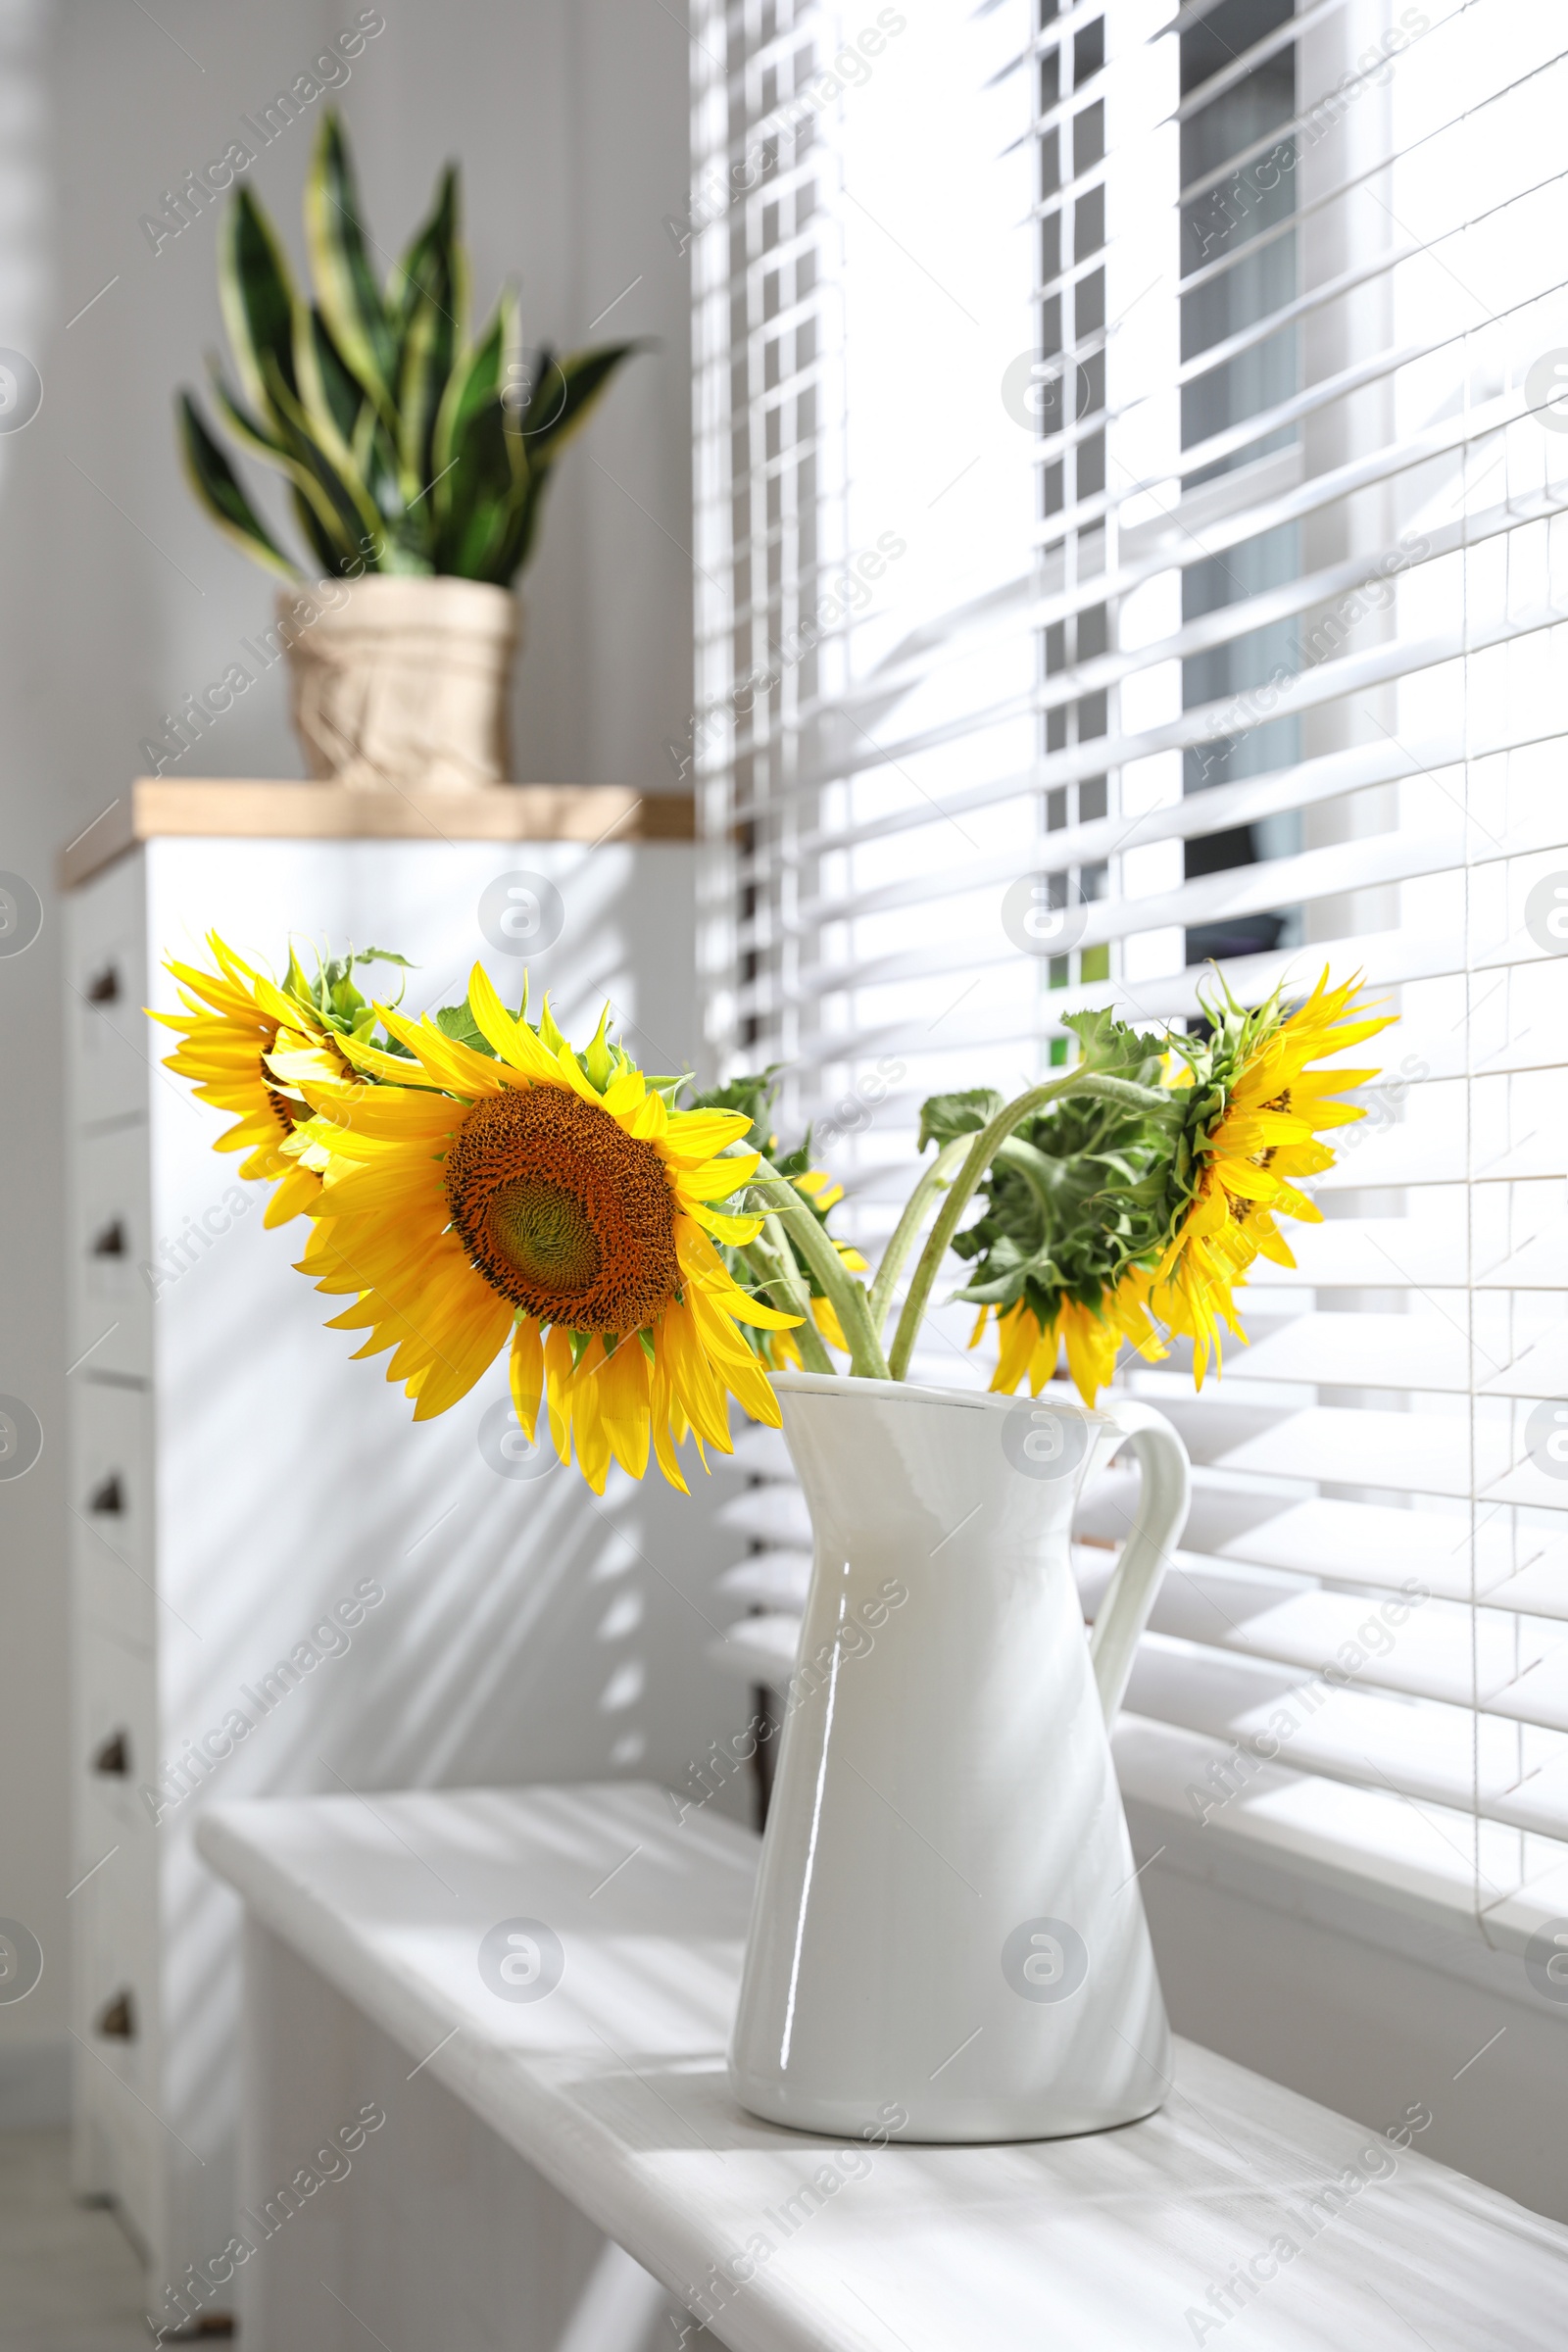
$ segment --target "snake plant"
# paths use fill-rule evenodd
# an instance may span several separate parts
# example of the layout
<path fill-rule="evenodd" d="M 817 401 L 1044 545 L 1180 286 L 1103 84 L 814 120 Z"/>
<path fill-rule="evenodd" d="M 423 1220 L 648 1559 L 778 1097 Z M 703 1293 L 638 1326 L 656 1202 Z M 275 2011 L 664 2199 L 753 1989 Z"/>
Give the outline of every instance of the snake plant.
<path fill-rule="evenodd" d="M 558 357 L 546 347 L 524 365 L 516 295 L 504 291 L 484 327 L 469 340 L 467 257 L 459 237 L 458 169 L 442 172 L 428 217 L 382 286 L 370 261 L 348 146 L 335 114 L 324 118 L 305 188 L 305 219 L 315 301 L 302 299 L 270 220 L 245 186 L 219 222 L 219 289 L 237 385 L 210 359 L 214 404 L 233 440 L 285 476 L 295 516 L 318 575 L 444 574 L 506 585 L 527 564 L 553 465 L 636 343 L 608 344 Z M 178 396 L 183 460 L 196 494 L 227 537 L 263 566 L 293 580 L 301 569 L 271 535 L 188 390 Z"/>

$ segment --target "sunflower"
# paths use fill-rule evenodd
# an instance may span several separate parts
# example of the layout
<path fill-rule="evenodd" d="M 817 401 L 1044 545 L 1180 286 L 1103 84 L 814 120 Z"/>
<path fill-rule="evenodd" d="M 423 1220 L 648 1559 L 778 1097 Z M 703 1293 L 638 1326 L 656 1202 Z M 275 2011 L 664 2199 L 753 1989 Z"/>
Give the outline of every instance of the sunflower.
<path fill-rule="evenodd" d="M 1321 1221 L 1321 1212 L 1297 1182 L 1333 1164 L 1335 1153 L 1316 1134 L 1360 1119 L 1363 1108 L 1332 1099 L 1375 1077 L 1372 1069 L 1311 1070 L 1308 1065 L 1376 1036 L 1396 1016 L 1367 1017 L 1359 975 L 1330 991 L 1326 968 L 1309 998 L 1292 1013 L 1283 1013 L 1278 996 L 1250 1014 L 1230 1002 L 1207 1045 L 1187 1050 L 1193 1081 L 1181 1098 L 1188 1124 L 1172 1169 L 1177 1197 L 1166 1243 L 1154 1272 L 1151 1303 L 1170 1331 L 1193 1339 L 1195 1382 L 1201 1388 L 1210 1350 L 1220 1364 L 1220 1322 L 1245 1341 L 1232 1293 L 1259 1255 L 1290 1268 L 1296 1261 L 1274 1221 L 1277 1212 L 1304 1221 Z"/>
<path fill-rule="evenodd" d="M 293 1081 L 307 1075 L 323 1082 L 342 1081 L 350 1075 L 328 1030 L 297 994 L 282 989 L 245 963 L 214 931 L 207 940 L 219 971 L 211 974 L 169 957 L 165 964 L 178 984 L 184 1014 L 152 1013 L 152 1018 L 181 1034 L 182 1044 L 164 1062 L 168 1068 L 194 1081 L 198 1100 L 240 1116 L 214 1144 L 218 1151 L 247 1152 L 238 1172 L 243 1179 L 278 1180 L 263 1219 L 268 1228 L 282 1224 L 305 1210 L 318 1194 L 321 1180 L 298 1127 L 310 1114 Z M 288 1078 L 269 1066 L 269 1055 L 287 1055 Z"/>
<path fill-rule="evenodd" d="M 1084 1402 L 1092 1408 L 1101 1390 L 1110 1384 L 1124 1339 L 1149 1360 L 1155 1361 L 1167 1353 L 1148 1315 L 1152 1274 L 1134 1266 L 1092 1307 L 1073 1298 L 1061 1297 L 1054 1315 L 1044 1323 L 1025 1298 L 1008 1307 L 981 1306 L 968 1346 L 977 1347 L 994 1312 L 1001 1353 L 991 1384 L 992 1392 L 1011 1395 L 1027 1374 L 1032 1396 L 1054 1377 L 1064 1348 L 1069 1373 Z"/>
<path fill-rule="evenodd" d="M 688 1432 L 728 1452 L 727 1391 L 756 1418 L 777 1427 L 781 1413 L 763 1368 L 736 1325 L 784 1330 L 795 1320 L 750 1298 L 725 1267 L 715 1244 L 744 1247 L 762 1220 L 716 1207 L 751 1179 L 758 1154 L 730 1152 L 751 1125 L 744 1111 L 675 1111 L 601 1029 L 582 1056 L 572 1052 L 546 1009 L 538 1029 L 507 1011 L 482 967 L 474 967 L 466 1007 L 486 1054 L 433 1024 L 375 1008 L 400 1055 L 345 1036 L 346 1056 L 376 1083 L 353 1096 L 303 1080 L 301 1089 L 319 1112 L 306 1133 L 327 1155 L 312 1240 L 301 1265 L 324 1293 L 355 1295 L 328 1327 L 368 1332 L 359 1355 L 393 1350 L 387 1373 L 415 1401 L 415 1419 L 432 1418 L 466 1395 L 511 1338 L 511 1390 L 519 1421 L 531 1441 L 543 1406 L 556 1451 L 602 1494 L 611 1459 L 641 1478 L 652 1446 L 666 1480 L 686 1492 L 674 1448 Z"/>

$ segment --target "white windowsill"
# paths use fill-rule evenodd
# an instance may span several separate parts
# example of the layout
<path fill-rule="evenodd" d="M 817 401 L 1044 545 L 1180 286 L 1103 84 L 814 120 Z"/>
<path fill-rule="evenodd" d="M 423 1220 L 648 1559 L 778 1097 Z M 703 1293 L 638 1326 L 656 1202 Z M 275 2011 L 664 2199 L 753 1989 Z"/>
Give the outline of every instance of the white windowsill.
<path fill-rule="evenodd" d="M 1523 1972 L 1522 1955 L 1529 1939 L 1546 1921 L 1568 1915 L 1568 1868 L 1534 1884 L 1529 1893 L 1504 1895 L 1483 1886 L 1480 1918 L 1470 1856 L 1433 1817 L 1438 1809 L 1270 1764 L 1256 1766 L 1239 1791 L 1200 1822 L 1188 1791 L 1194 1785 L 1208 1790 L 1209 1766 L 1233 1753 L 1226 1742 L 1128 1714 L 1118 1720 L 1113 1745 L 1136 1854 L 1145 1867 L 1158 1848 L 1160 1863 L 1244 1898 L 1367 1942 L 1549 2015 L 1554 2005 L 1536 1998 Z M 1555 2011 L 1568 2026 L 1568 2003 Z"/>

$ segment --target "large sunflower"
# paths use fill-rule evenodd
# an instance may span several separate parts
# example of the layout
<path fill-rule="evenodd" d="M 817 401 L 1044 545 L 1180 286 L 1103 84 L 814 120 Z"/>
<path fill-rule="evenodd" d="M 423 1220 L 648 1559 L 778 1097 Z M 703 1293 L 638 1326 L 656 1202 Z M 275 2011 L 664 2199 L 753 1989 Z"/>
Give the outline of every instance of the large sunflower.
<path fill-rule="evenodd" d="M 675 1111 L 601 1030 L 579 1057 L 545 1013 L 538 1030 L 507 1011 L 482 967 L 474 967 L 466 1005 L 486 1054 L 434 1025 L 376 1008 L 401 1056 L 344 1037 L 344 1054 L 376 1084 L 354 1095 L 301 1081 L 318 1113 L 306 1132 L 327 1158 L 303 1270 L 326 1293 L 355 1295 L 329 1327 L 368 1332 L 360 1356 L 392 1349 L 387 1379 L 402 1382 L 419 1420 L 440 1413 L 468 1392 L 511 1337 L 511 1387 L 519 1421 L 531 1440 L 543 1404 L 556 1450 L 602 1493 L 611 1458 L 641 1478 L 652 1446 L 666 1479 L 686 1491 L 674 1448 L 687 1432 L 729 1451 L 726 1391 L 756 1418 L 777 1426 L 781 1415 L 763 1369 L 736 1324 L 784 1329 L 794 1320 L 748 1296 L 724 1266 L 714 1242 L 744 1247 L 762 1220 L 715 1208 L 751 1179 L 758 1155 L 729 1152 L 751 1125 L 744 1111 Z"/>
<path fill-rule="evenodd" d="M 194 1081 L 198 1100 L 240 1115 L 216 1141 L 215 1150 L 247 1153 L 237 1172 L 245 1179 L 277 1181 L 263 1221 L 273 1228 L 307 1209 L 321 1186 L 299 1127 L 311 1115 L 296 1088 L 302 1074 L 328 1081 L 350 1076 L 329 1030 L 298 995 L 282 989 L 244 962 L 214 930 L 207 939 L 219 971 L 208 973 L 170 957 L 165 966 L 177 980 L 184 1014 L 152 1013 L 152 1018 L 181 1034 L 182 1043 L 164 1065 Z M 287 1054 L 287 1077 L 268 1066 L 268 1055 Z"/>
<path fill-rule="evenodd" d="M 1358 976 L 1331 991 L 1326 968 L 1309 998 L 1287 1015 L 1277 996 L 1252 1013 L 1229 1004 L 1204 1046 L 1187 1050 L 1193 1081 L 1182 1097 L 1187 1128 L 1172 1167 L 1175 1198 L 1166 1244 L 1154 1272 L 1152 1305 L 1171 1331 L 1193 1339 L 1195 1380 L 1200 1389 L 1210 1352 L 1220 1364 L 1220 1323 L 1245 1340 L 1232 1293 L 1259 1255 L 1288 1267 L 1296 1262 L 1274 1220 L 1277 1212 L 1304 1221 L 1322 1221 L 1322 1213 L 1297 1181 L 1333 1165 L 1335 1153 L 1316 1134 L 1364 1117 L 1362 1107 L 1332 1099 L 1375 1077 L 1372 1069 L 1310 1070 L 1307 1065 L 1353 1047 L 1391 1025 L 1395 1016 L 1367 1017 Z"/>

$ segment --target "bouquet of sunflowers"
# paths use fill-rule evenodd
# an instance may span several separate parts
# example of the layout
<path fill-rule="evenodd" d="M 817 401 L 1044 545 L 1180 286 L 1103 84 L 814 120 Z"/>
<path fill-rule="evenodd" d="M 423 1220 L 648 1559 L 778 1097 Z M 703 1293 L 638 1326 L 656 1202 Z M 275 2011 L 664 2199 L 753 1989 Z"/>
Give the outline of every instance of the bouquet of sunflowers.
<path fill-rule="evenodd" d="M 1010 1101 L 982 1090 L 932 1097 L 921 1110 L 919 1175 L 875 1271 L 828 1229 L 840 1193 L 803 1146 L 782 1157 L 767 1125 L 774 1071 L 697 1094 L 687 1076 L 647 1076 L 608 1034 L 609 1009 L 586 1048 L 573 1049 L 544 1004 L 509 1010 L 479 965 L 464 1002 L 414 1020 L 362 993 L 356 974 L 405 958 L 375 948 L 266 977 L 212 935 L 213 972 L 171 960 L 186 1011 L 158 1017 L 181 1035 L 168 1067 L 194 1080 L 200 1100 L 238 1116 L 215 1148 L 246 1153 L 238 1173 L 275 1186 L 264 1221 L 312 1220 L 299 1270 L 346 1304 L 327 1327 L 366 1334 L 358 1355 L 385 1353 L 420 1420 L 456 1404 L 509 1347 L 512 1399 L 530 1444 L 543 1415 L 557 1454 L 602 1493 L 612 1458 L 640 1479 L 652 1450 L 667 1480 L 687 1492 L 677 1449 L 685 1439 L 729 1451 L 729 1397 L 762 1423 L 781 1421 L 767 1371 L 785 1364 L 877 1379 L 904 1379 L 940 1267 L 951 1250 L 971 1269 L 957 1296 L 979 1307 L 971 1346 L 994 1320 L 1001 1348 L 993 1389 L 1041 1391 L 1061 1357 L 1086 1404 L 1109 1382 L 1124 1342 L 1152 1361 L 1186 1338 L 1200 1387 L 1224 1326 L 1243 1338 L 1234 1294 L 1257 1256 L 1294 1263 L 1275 1217 L 1320 1218 L 1298 1184 L 1334 1162 L 1322 1133 L 1364 1115 L 1342 1097 L 1377 1072 L 1313 1066 L 1389 1026 L 1361 1003 L 1356 980 L 1245 1010 L 1222 985 L 1197 1034 L 1140 1032 L 1103 1010 L 1071 1016 L 1076 1063 Z"/>

